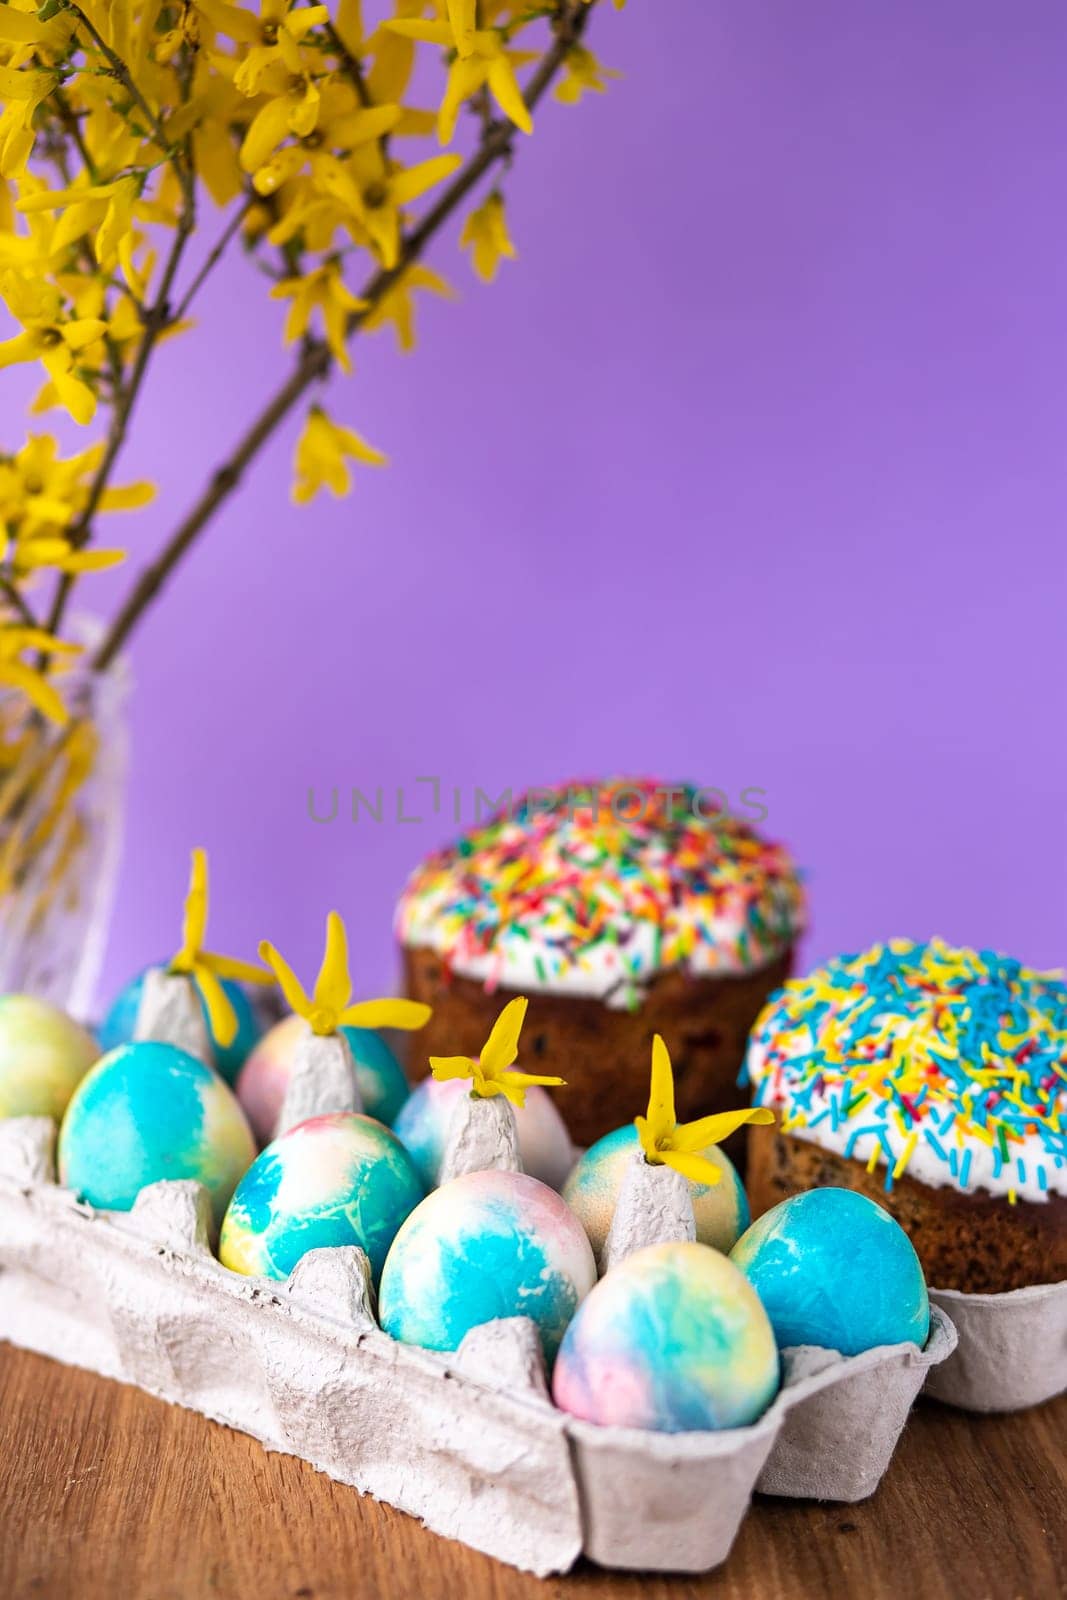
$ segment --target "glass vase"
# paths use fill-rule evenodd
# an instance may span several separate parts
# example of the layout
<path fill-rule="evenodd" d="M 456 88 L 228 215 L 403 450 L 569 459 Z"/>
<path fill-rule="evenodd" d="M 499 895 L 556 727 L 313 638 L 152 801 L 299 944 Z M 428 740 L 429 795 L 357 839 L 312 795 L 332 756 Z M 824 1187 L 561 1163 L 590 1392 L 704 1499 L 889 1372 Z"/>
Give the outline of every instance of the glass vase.
<path fill-rule="evenodd" d="M 121 661 L 102 674 L 76 668 L 56 682 L 71 715 L 64 727 L 44 720 L 14 691 L 0 690 L 0 993 L 28 993 L 49 1001 L 83 1021 L 92 1021 L 95 991 L 105 951 L 119 869 L 123 834 L 128 754 L 127 708 L 130 678 Z"/>

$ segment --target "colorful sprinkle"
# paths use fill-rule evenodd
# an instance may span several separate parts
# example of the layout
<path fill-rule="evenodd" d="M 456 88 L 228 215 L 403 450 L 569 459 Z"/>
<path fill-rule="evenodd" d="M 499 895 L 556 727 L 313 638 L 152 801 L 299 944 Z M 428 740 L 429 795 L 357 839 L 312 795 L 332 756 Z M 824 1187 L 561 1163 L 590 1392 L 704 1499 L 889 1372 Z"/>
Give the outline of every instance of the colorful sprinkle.
<path fill-rule="evenodd" d="M 484 980 L 485 986 L 536 987 L 591 993 L 624 1007 L 639 1003 L 641 983 L 657 971 L 680 967 L 699 973 L 746 971 L 766 965 L 787 950 L 805 924 L 805 901 L 796 869 L 783 846 L 765 841 L 745 822 L 706 807 L 699 788 L 640 780 L 613 780 L 531 791 L 456 844 L 432 855 L 413 873 L 397 911 L 397 935 L 409 946 L 431 946 L 455 972 Z"/>
<path fill-rule="evenodd" d="M 791 1132 L 853 1155 L 873 1108 L 880 1120 L 878 1142 L 860 1155 L 870 1172 L 884 1160 L 889 1184 L 906 1173 L 928 1183 L 987 1189 L 1008 1196 L 1040 1201 L 1048 1191 L 1047 1162 L 1057 1171 L 1067 1155 L 1067 986 L 1058 975 L 1039 973 L 995 952 L 952 947 L 937 939 L 925 944 L 900 939 L 835 959 L 804 979 L 789 981 L 772 999 L 754 1029 L 744 1075 L 756 1086 L 756 1102 L 782 1106 Z M 863 1106 L 864 1125 L 848 1125 Z M 1052 1182 L 1058 1192 L 1067 1192 L 1062 1175 Z"/>

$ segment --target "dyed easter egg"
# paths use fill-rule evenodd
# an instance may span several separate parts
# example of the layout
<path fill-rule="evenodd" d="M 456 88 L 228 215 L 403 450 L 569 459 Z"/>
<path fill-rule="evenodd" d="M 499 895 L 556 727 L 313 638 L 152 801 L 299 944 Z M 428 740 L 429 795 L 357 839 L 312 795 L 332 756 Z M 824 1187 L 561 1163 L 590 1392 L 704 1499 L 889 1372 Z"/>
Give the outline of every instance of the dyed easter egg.
<path fill-rule="evenodd" d="M 626 1169 L 639 1147 L 638 1131 L 632 1124 L 605 1135 L 582 1155 L 564 1186 L 563 1197 L 582 1222 L 597 1257 L 603 1250 Z M 699 1153 L 722 1171 L 721 1182 L 710 1185 L 689 1181 L 689 1189 L 694 1211 L 697 1240 L 727 1254 L 750 1221 L 749 1206 L 742 1183 L 728 1156 L 714 1144 Z"/>
<path fill-rule="evenodd" d="M 139 1042 L 121 1046 L 103 1057 L 82 1080 L 69 1105 L 60 1130 L 58 1152 L 60 1181 L 99 1208 L 130 1210 L 141 1188 L 159 1180 L 197 1179 L 208 1189 L 216 1222 L 220 1221 L 238 1180 L 256 1155 L 252 1133 L 233 1093 L 214 1070 L 173 1045 L 160 1042 Z"/>
<path fill-rule="evenodd" d="M 572 1314 L 597 1279 L 594 1259 L 583 1228 L 556 1192 L 529 1175 L 489 1170 L 462 1175 L 435 1190 L 414 1210 L 396 1236 L 383 1269 L 379 1301 L 380 1325 L 397 1340 L 440 1351 L 454 1351 L 470 1329 L 498 1318 L 528 1316 L 537 1324 L 547 1359 L 552 1360 Z"/>
<path fill-rule="evenodd" d="M 222 1263 L 235 1272 L 278 1279 L 286 1277 L 303 1255 L 316 1248 L 355 1244 L 367 1253 L 375 1282 L 398 1229 L 425 1192 L 416 1170 L 398 1139 L 381 1123 L 360 1113 L 338 1112 L 309 1119 L 279 1137 L 262 1151 L 237 1187 L 222 1226 L 219 1254 Z"/>
<path fill-rule="evenodd" d="M 35 1115 L 61 1118 L 75 1088 L 101 1052 L 91 1036 L 60 1010 L 30 996 L 9 995 L 0 997 L 0 1118 Z"/>
<path fill-rule="evenodd" d="M 778 1351 L 770 1321 L 752 1286 L 726 1256 L 700 1243 L 680 1242 L 652 1245 L 629 1256 L 605 1275 L 584 1301 L 565 1334 L 553 1374 L 553 1399 L 561 1409 L 591 1422 L 671 1433 L 732 1428 L 754 1423 L 773 1400 L 779 1385 Z"/>
<path fill-rule="evenodd" d="M 415 1088 L 395 1121 L 395 1130 L 411 1154 L 429 1189 L 438 1183 L 452 1114 L 463 1095 L 471 1092 L 468 1080 L 437 1080 L 430 1077 Z M 574 1152 L 567 1129 L 550 1096 L 539 1086 L 527 1088 L 523 1107 L 514 1107 L 523 1171 L 554 1188 L 561 1188 L 574 1162 Z"/>
<path fill-rule="evenodd" d="M 277 1023 L 258 1043 L 240 1071 L 235 1090 L 260 1142 L 270 1141 L 280 1112 L 294 1062 L 297 1042 L 308 1026 L 299 1016 L 290 1016 Z M 396 1056 L 380 1035 L 372 1029 L 343 1026 L 342 1030 L 355 1062 L 356 1076 L 365 1114 L 391 1126 L 409 1095 L 407 1082 Z"/>
<path fill-rule="evenodd" d="M 206 1008 L 201 999 L 201 1006 L 212 1042 L 216 1067 L 227 1083 L 232 1083 L 260 1035 L 261 1027 L 255 1005 L 242 985 L 230 980 L 222 980 L 222 986 L 233 1007 L 237 1020 L 237 1033 L 228 1047 L 220 1045 L 212 1029 Z M 143 972 L 118 995 L 98 1031 L 101 1050 L 107 1052 L 133 1040 L 145 979 Z"/>
<path fill-rule="evenodd" d="M 865 1196 L 842 1188 L 826 1187 L 796 1195 L 769 1210 L 744 1233 L 729 1257 L 755 1288 L 768 1312 L 781 1348 L 803 1345 L 824 1347 L 848 1356 L 883 1345 L 911 1342 L 924 1347 L 929 1331 L 929 1302 L 921 1265 L 907 1234 L 881 1206 Z"/>

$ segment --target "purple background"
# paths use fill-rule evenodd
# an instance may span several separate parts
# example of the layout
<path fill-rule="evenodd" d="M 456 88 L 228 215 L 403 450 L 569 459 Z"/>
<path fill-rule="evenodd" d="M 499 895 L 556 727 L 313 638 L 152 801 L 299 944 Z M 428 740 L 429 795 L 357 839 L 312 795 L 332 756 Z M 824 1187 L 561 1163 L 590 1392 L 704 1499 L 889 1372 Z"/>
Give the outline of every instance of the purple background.
<path fill-rule="evenodd" d="M 1064 733 L 1064 208 L 1066 12 L 1061 4 L 846 0 L 633 3 L 595 17 L 592 44 L 626 79 L 576 110 L 547 105 L 508 185 L 519 260 L 483 289 L 447 239 L 434 258 L 463 292 L 459 304 L 423 303 L 419 351 L 400 359 L 386 334 L 357 347 L 355 379 L 332 390 L 330 408 L 391 454 L 388 471 L 362 471 L 351 499 L 290 507 L 291 428 L 185 567 L 136 645 L 135 756 L 128 841 L 106 986 L 175 945 L 190 844 L 209 847 L 214 873 L 213 945 L 240 954 L 268 935 L 311 977 L 331 905 L 351 922 L 358 990 L 376 992 L 393 979 L 390 909 L 409 866 L 450 830 L 447 816 L 415 825 L 343 821 L 346 790 L 405 787 L 408 811 L 426 808 L 414 778 L 435 773 L 472 808 L 474 791 L 627 769 L 767 792 L 770 831 L 788 840 L 811 874 L 813 958 L 898 932 L 996 945 L 1040 965 L 1067 956 Z M 165 503 L 122 528 L 145 555 L 282 369 L 281 313 L 238 261 L 202 300 L 202 331 L 167 348 L 124 472 L 159 477 Z M 342 820 L 315 827 L 306 811 L 308 787 L 342 789 Z"/>

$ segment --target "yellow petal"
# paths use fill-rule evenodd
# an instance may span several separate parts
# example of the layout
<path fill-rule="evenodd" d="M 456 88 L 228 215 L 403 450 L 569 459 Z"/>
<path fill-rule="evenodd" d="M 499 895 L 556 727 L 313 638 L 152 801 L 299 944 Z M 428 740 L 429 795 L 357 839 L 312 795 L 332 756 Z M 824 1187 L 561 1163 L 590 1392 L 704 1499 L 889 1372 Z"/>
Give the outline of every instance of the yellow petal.
<path fill-rule="evenodd" d="M 503 1094 L 514 1104 L 520 1106 L 524 1105 L 525 1093 L 519 1086 L 510 1091 L 502 1081 L 482 1078 L 475 1074 L 475 1084 L 471 1092 L 473 1098 L 488 1099 Z"/>
<path fill-rule="evenodd" d="M 54 367 L 46 360 L 44 364 L 49 373 L 58 400 L 77 424 L 84 426 L 93 420 L 96 409 L 96 396 L 88 386 L 67 371 Z"/>
<path fill-rule="evenodd" d="M 775 1121 L 773 1112 L 764 1107 L 738 1109 L 734 1111 L 710 1115 L 693 1122 L 677 1126 L 670 1140 L 671 1149 L 677 1152 L 699 1152 L 722 1142 L 732 1133 L 745 1124 L 771 1124 Z"/>
<path fill-rule="evenodd" d="M 670 1056 L 664 1041 L 658 1033 L 654 1038 L 652 1048 L 651 1078 L 647 1117 L 650 1134 L 654 1141 L 664 1138 L 674 1130 L 676 1123 L 674 1087 Z"/>
<path fill-rule="evenodd" d="M 38 354 L 38 345 L 36 337 L 30 332 L 25 331 L 0 343 L 0 369 L 15 364 L 36 359 Z"/>
<path fill-rule="evenodd" d="M 391 1028 L 403 1031 L 415 1031 L 425 1026 L 432 1014 L 432 1008 L 422 1003 L 403 999 L 381 999 L 355 1003 L 344 1010 L 341 1021 L 349 1025 L 374 1029 Z"/>
<path fill-rule="evenodd" d="M 519 1039 L 528 1006 L 528 998 L 519 995 L 504 1007 L 493 1026 L 489 1037 L 481 1053 L 481 1068 L 486 1077 L 492 1079 L 512 1065 L 517 1058 Z"/>
<path fill-rule="evenodd" d="M 365 464 L 377 466 L 388 465 L 388 457 L 371 445 L 360 435 L 350 428 L 334 424 L 337 437 L 347 455 Z"/>
<path fill-rule="evenodd" d="M 315 129 L 318 119 L 320 103 L 320 93 L 313 83 L 309 82 L 302 100 L 290 110 L 288 121 L 289 130 L 298 137 L 307 138 Z"/>
<path fill-rule="evenodd" d="M 156 486 L 149 481 L 138 481 L 127 485 L 113 486 L 104 490 L 99 501 L 99 511 L 109 511 L 138 509 L 152 502 L 156 495 Z"/>
<path fill-rule="evenodd" d="M 258 948 L 259 957 L 274 973 L 284 996 L 292 1011 L 301 1016 L 307 1018 L 312 1009 L 312 1005 L 299 981 L 287 963 L 277 950 L 267 941 L 262 941 Z"/>
<path fill-rule="evenodd" d="M 480 59 L 472 57 L 466 60 L 456 59 L 450 68 L 444 95 L 440 105 L 437 122 L 438 141 L 442 145 L 449 145 L 454 134 L 459 111 L 463 103 L 478 91 L 487 79 L 487 64 Z"/>
<path fill-rule="evenodd" d="M 274 974 L 252 963 L 211 952 L 202 951 L 199 956 L 199 964 L 207 968 L 220 978 L 248 984 L 271 985 L 276 981 Z"/>
<path fill-rule="evenodd" d="M 416 19 L 403 19 L 397 18 L 383 23 L 383 30 L 406 38 L 436 44 L 447 50 L 454 42 L 451 28 L 448 24 L 441 22 L 433 22 Z"/>
<path fill-rule="evenodd" d="M 197 963 L 193 970 L 193 978 L 207 1009 L 212 1036 L 224 1049 L 232 1043 L 237 1033 L 238 1023 L 236 1013 L 218 978 L 204 965 Z"/>
<path fill-rule="evenodd" d="M 347 938 L 343 920 L 335 910 L 328 914 L 325 956 L 314 988 L 314 1003 L 337 1014 L 343 1011 L 351 996 L 352 986 L 349 972 Z"/>
<path fill-rule="evenodd" d="M 457 169 L 462 163 L 462 158 L 458 153 L 439 155 L 395 174 L 390 180 L 390 191 L 395 204 L 402 206 L 417 198 Z"/>
<path fill-rule="evenodd" d="M 182 953 L 192 955 L 200 950 L 206 934 L 209 906 L 208 866 L 206 852 L 201 848 L 195 848 L 192 853 L 190 882 L 184 905 L 182 943 Z"/>
<path fill-rule="evenodd" d="M 69 719 L 69 712 L 61 697 L 42 674 L 25 664 L 17 661 L 0 660 L 0 683 L 19 690 L 36 709 L 49 720 L 63 726 Z"/>
<path fill-rule="evenodd" d="M 64 342 L 70 350 L 79 351 L 103 336 L 107 329 L 107 323 L 100 319 L 86 318 L 65 323 L 59 330 Z"/>
<path fill-rule="evenodd" d="M 535 1086 L 557 1087 L 566 1086 L 566 1081 L 557 1076 L 528 1074 L 517 1071 L 507 1071 L 500 1081 L 506 1084 L 512 1085 L 517 1084 L 524 1087 Z"/>
<path fill-rule="evenodd" d="M 445 1057 L 431 1057 L 429 1061 L 432 1076 L 439 1081 L 443 1081 L 473 1077 L 475 1072 L 475 1063 L 469 1058 L 464 1056 Z"/>
<path fill-rule="evenodd" d="M 488 74 L 488 83 L 490 91 L 502 111 L 525 134 L 533 134 L 533 124 L 510 62 L 501 54 L 489 63 Z"/>
<path fill-rule="evenodd" d="M 682 1153 L 668 1150 L 661 1153 L 662 1163 L 669 1166 L 690 1181 L 708 1186 L 714 1186 L 720 1182 L 723 1175 L 721 1170 L 712 1162 L 701 1156 L 691 1153 Z"/>
<path fill-rule="evenodd" d="M 335 148 L 351 149 L 361 144 L 375 140 L 396 128 L 401 116 L 401 106 L 394 104 L 364 108 L 334 119 L 330 124 L 330 131 Z"/>
<path fill-rule="evenodd" d="M 477 0 L 447 0 L 447 6 L 449 21 L 456 48 L 461 58 L 469 56 L 472 49 L 472 37 L 476 27 Z"/>
<path fill-rule="evenodd" d="M 73 575 L 105 570 L 120 564 L 127 559 L 127 552 L 119 549 L 96 549 L 77 552 L 72 551 L 61 560 L 62 570 Z"/>
<path fill-rule="evenodd" d="M 240 163 L 243 170 L 250 173 L 256 171 L 270 156 L 288 132 L 289 124 L 289 105 L 286 97 L 277 97 L 268 101 L 260 108 L 248 129 L 240 151 Z"/>

